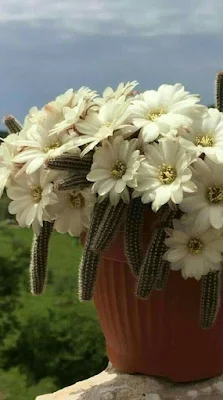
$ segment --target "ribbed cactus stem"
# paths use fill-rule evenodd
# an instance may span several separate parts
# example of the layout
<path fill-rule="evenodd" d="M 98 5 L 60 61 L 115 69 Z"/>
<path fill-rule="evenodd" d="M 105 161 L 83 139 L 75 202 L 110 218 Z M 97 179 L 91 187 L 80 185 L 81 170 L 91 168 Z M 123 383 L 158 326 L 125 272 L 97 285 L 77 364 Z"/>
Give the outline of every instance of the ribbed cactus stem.
<path fill-rule="evenodd" d="M 169 262 L 168 262 L 162 258 L 167 249 L 167 248 L 164 242 L 167 237 L 167 236 L 166 232 L 162 243 L 160 246 L 160 256 L 158 264 L 158 274 L 156 282 L 154 288 L 156 290 L 162 290 L 166 285 L 168 278 L 170 270 L 170 266 Z M 172 228 L 173 226 L 173 219 L 175 218 L 179 218 L 181 217 L 183 213 L 180 209 L 175 209 L 177 210 L 166 210 L 163 215 L 163 221 L 162 223 L 164 227 Z"/>
<path fill-rule="evenodd" d="M 46 283 L 47 275 L 47 270 L 48 252 L 50 236 L 52 234 L 54 222 L 50 222 L 44 221 L 42 226 L 38 235 L 34 235 L 32 247 L 31 251 L 30 272 L 30 279 L 31 293 L 34 295 L 40 295 L 43 291 Z"/>
<path fill-rule="evenodd" d="M 12 115 L 10 113 L 3 118 L 3 121 L 9 132 L 10 133 L 18 133 L 22 130 L 22 126 L 18 120 Z"/>
<path fill-rule="evenodd" d="M 96 252 L 101 253 L 109 245 L 116 233 L 119 227 L 122 223 L 125 216 L 125 212 L 127 208 L 127 203 L 126 205 L 121 199 L 116 206 L 109 204 L 107 208 L 98 230 L 91 244 L 91 249 Z"/>
<path fill-rule="evenodd" d="M 135 276 L 138 276 L 141 264 L 143 259 L 141 234 L 144 218 L 144 206 L 141 201 L 141 198 L 136 198 L 130 202 L 129 206 L 128 206 L 125 226 L 124 245 L 125 249 L 125 253 L 131 273 Z"/>
<path fill-rule="evenodd" d="M 163 227 L 171 227 L 173 219 L 181 214 L 181 210 L 172 210 L 167 206 L 160 210 L 160 226 L 155 230 L 149 243 L 147 249 L 142 265 L 141 265 L 137 284 L 135 293 L 138 298 L 143 299 L 147 299 L 150 293 L 154 290 L 161 289 L 161 286 L 165 284 L 168 276 L 168 272 L 167 265 L 162 258 L 166 248 L 164 244 L 164 240 L 166 239 L 166 233 Z"/>
<path fill-rule="evenodd" d="M 159 269 L 157 279 L 154 288 L 156 290 L 160 290 L 164 289 L 167 283 L 169 275 L 170 270 L 170 266 L 169 262 L 162 260 L 158 268 L 158 271 Z M 164 253 L 165 252 L 161 253 L 164 254 Z M 166 251 L 166 248 L 165 249 Z"/>
<path fill-rule="evenodd" d="M 156 229 L 152 237 L 151 242 L 147 249 L 142 265 L 141 265 L 135 294 L 138 298 L 146 300 L 151 292 L 155 287 L 156 282 L 158 277 L 159 270 L 158 269 L 158 265 L 160 257 L 160 247 L 162 243 L 164 236 L 162 229 Z"/>
<path fill-rule="evenodd" d="M 84 249 L 83 253 L 79 267 L 78 290 L 78 295 L 79 299 L 81 302 L 88 301 L 92 300 L 96 281 L 97 275 L 98 266 L 100 258 L 99 255 L 91 251 L 89 247 L 86 247 L 88 248 Z"/>
<path fill-rule="evenodd" d="M 65 154 L 57 157 L 48 159 L 45 164 L 45 167 L 50 169 L 59 170 L 74 170 L 78 171 L 83 170 L 86 172 L 86 176 L 90 170 L 92 163 L 92 155 L 87 155 L 81 159 L 79 155 L 73 154 Z"/>
<path fill-rule="evenodd" d="M 216 108 L 221 112 L 223 112 L 223 71 L 221 71 L 217 74 L 215 84 L 215 96 Z"/>
<path fill-rule="evenodd" d="M 90 248 L 91 243 L 96 233 L 99 228 L 101 221 L 108 206 L 110 200 L 106 199 L 100 203 L 96 203 L 92 214 L 91 221 L 86 240 L 81 261 L 79 266 L 78 287 L 78 292 L 79 302 L 88 301 L 92 299 L 97 275 L 97 270 L 100 259 L 98 254 L 94 253 Z"/>
<path fill-rule="evenodd" d="M 78 174 L 72 174 L 67 177 L 63 178 L 62 178 L 55 182 L 54 187 L 57 190 L 63 191 L 64 190 L 70 190 L 78 188 L 82 188 L 90 186 L 90 182 L 86 180 L 86 175 Z"/>
<path fill-rule="evenodd" d="M 220 270 L 215 272 L 211 272 L 206 275 L 202 277 L 201 286 L 201 292 L 200 315 L 200 324 L 203 329 L 210 329 L 213 325 L 216 319 L 218 312 L 220 304 L 221 294 L 220 296 L 221 282 L 221 274 Z"/>

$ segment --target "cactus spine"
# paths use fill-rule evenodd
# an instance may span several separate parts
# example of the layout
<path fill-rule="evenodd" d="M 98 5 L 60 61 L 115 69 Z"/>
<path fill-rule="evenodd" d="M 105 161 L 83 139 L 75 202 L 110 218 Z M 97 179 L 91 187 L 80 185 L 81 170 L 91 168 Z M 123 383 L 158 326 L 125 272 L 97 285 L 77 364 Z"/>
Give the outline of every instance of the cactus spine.
<path fill-rule="evenodd" d="M 39 235 L 34 235 L 32 247 L 31 251 L 30 272 L 30 279 L 31 293 L 34 295 L 39 295 L 43 292 L 47 277 L 47 270 L 48 252 L 49 242 L 53 229 L 54 222 L 43 221 L 43 225 L 40 229 Z"/>

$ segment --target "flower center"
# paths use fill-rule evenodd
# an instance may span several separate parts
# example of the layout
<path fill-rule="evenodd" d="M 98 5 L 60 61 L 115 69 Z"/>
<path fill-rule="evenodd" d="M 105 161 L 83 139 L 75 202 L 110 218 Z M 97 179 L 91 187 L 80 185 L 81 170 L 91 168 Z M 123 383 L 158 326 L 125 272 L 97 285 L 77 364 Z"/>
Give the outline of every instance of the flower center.
<path fill-rule="evenodd" d="M 188 241 L 187 245 L 188 249 L 191 254 L 199 254 L 202 250 L 204 246 L 203 242 L 198 238 L 194 237 L 196 238 L 192 238 Z"/>
<path fill-rule="evenodd" d="M 42 191 L 43 191 L 42 187 L 38 186 L 35 186 L 31 188 L 31 195 L 33 198 L 34 203 L 39 203 L 41 201 L 42 197 Z"/>
<path fill-rule="evenodd" d="M 175 168 L 171 165 L 169 165 L 163 164 L 163 165 L 159 167 L 158 172 L 158 177 L 161 182 L 161 183 L 165 184 L 169 184 L 173 183 L 177 176 L 177 172 Z"/>
<path fill-rule="evenodd" d="M 49 145 L 44 147 L 44 151 L 45 153 L 49 152 L 49 151 L 60 147 L 61 145 L 60 141 L 56 141 L 54 142 Z"/>
<path fill-rule="evenodd" d="M 166 114 L 165 110 L 162 108 L 153 108 L 155 109 L 150 109 L 147 115 L 147 119 L 153 121 L 154 121 L 159 117 L 164 114 Z"/>
<path fill-rule="evenodd" d="M 113 177 L 117 179 L 121 179 L 124 175 L 126 171 L 127 168 L 126 167 L 125 163 L 122 162 L 118 160 L 112 165 L 110 172 L 110 173 Z"/>
<path fill-rule="evenodd" d="M 213 147 L 214 145 L 214 137 L 212 135 L 208 134 L 207 135 L 201 136 L 197 136 L 195 139 L 196 144 L 197 146 L 199 145 L 203 147 Z"/>
<path fill-rule="evenodd" d="M 71 208 L 79 209 L 83 208 L 85 204 L 85 200 L 81 193 L 75 193 L 75 191 L 72 191 L 74 192 L 68 194 L 68 204 L 69 204 Z"/>
<path fill-rule="evenodd" d="M 210 187 L 208 188 L 207 193 L 207 197 L 210 203 L 217 203 L 223 200 L 223 186 L 219 186 L 215 185 L 216 186 Z"/>

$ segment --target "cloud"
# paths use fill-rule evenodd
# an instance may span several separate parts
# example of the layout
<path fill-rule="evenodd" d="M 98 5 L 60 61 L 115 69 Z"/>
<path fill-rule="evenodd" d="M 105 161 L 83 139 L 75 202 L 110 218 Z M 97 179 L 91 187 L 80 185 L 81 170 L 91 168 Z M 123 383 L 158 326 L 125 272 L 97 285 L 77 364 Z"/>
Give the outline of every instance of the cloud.
<path fill-rule="evenodd" d="M 78 88 L 85 85 L 99 91 L 109 85 L 116 87 L 120 81 L 136 80 L 140 82 L 140 90 L 155 89 L 162 83 L 183 83 L 189 92 L 201 94 L 203 103 L 208 104 L 213 102 L 214 77 L 217 71 L 222 69 L 221 40 L 223 29 L 221 18 L 220 0 L 213 0 L 206 5 L 201 0 L 183 2 L 176 0 L 143 0 L 139 1 L 119 0 L 53 0 L 0 0 L 0 44 L 1 52 L 0 75 L 1 100 L 0 107 L 0 118 L 8 113 L 13 113 L 22 121 L 32 105 L 40 107 L 70 87 Z"/>
<path fill-rule="evenodd" d="M 218 34 L 223 33 L 222 14 L 222 0 L 214 0 L 206 3 L 202 0 L 188 0 L 185 2 L 177 0 L 143 0 L 139 1 L 119 0 L 53 0 L 19 0 L 1 0 L 0 5 L 0 22 L 2 24 L 14 21 L 22 22 L 34 27 L 41 26 L 44 22 L 52 24 L 57 27 L 57 33 L 67 40 L 72 32 L 78 32 L 82 34 L 120 35 L 141 36 L 171 35 L 196 34 L 208 33 L 211 34 Z"/>

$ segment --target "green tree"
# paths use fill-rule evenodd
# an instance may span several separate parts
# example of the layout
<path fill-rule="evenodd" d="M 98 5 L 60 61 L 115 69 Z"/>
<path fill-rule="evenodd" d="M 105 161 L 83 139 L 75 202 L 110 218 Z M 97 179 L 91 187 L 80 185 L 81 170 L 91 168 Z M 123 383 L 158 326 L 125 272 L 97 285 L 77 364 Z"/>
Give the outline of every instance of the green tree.
<path fill-rule="evenodd" d="M 10 367 L 12 359 L 15 366 L 20 366 L 22 373 L 26 374 L 28 378 L 28 384 L 36 383 L 45 377 L 51 377 L 56 385 L 60 387 L 66 386 L 89 377 L 98 373 L 105 368 L 108 362 L 105 351 L 104 339 L 99 326 L 96 321 L 78 316 L 75 311 L 61 307 L 56 310 L 48 309 L 48 315 L 44 317 L 40 315 L 31 315 L 21 328 L 18 339 L 11 348 L 7 350 L 5 360 L 5 368 Z"/>
<path fill-rule="evenodd" d="M 29 249 L 22 247 L 20 243 L 14 240 L 12 232 L 6 227 L 0 229 L 4 232 L 5 241 L 6 239 L 5 246 L 7 246 L 7 256 L 0 256 L 0 355 L 7 339 L 9 335 L 13 334 L 18 329 L 19 323 L 16 314 L 17 309 L 21 307 L 20 296 L 21 287 L 23 283 L 24 271 L 24 267 L 29 261 Z"/>

